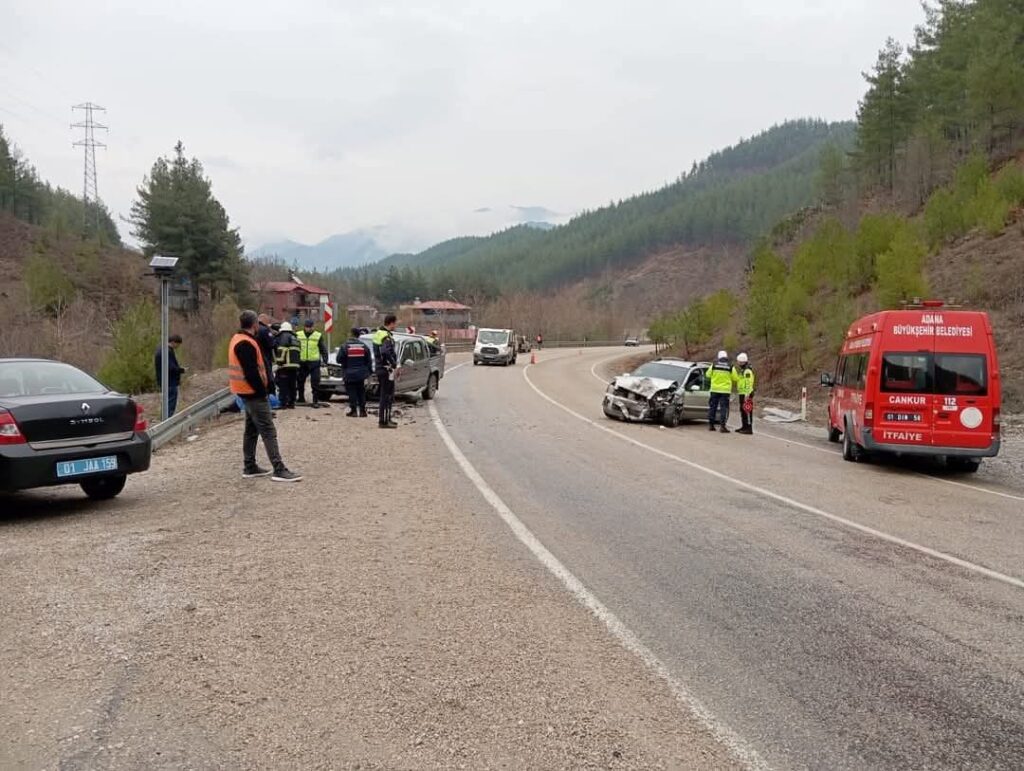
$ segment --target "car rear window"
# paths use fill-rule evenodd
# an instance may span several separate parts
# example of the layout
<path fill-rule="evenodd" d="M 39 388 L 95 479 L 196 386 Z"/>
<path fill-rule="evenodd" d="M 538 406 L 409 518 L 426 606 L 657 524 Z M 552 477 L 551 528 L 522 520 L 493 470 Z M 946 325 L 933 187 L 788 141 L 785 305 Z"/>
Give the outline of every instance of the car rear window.
<path fill-rule="evenodd" d="M 918 354 L 886 353 L 883 357 L 881 388 L 882 392 L 909 393 L 932 393 L 932 367 L 931 356 L 927 354 Z"/>
<path fill-rule="evenodd" d="M 13 397 L 102 393 L 109 390 L 93 378 L 75 367 L 57 362 L 33 361 L 23 362 L 0 362 L 0 398 Z"/>
<path fill-rule="evenodd" d="M 934 370 L 935 376 L 935 394 L 947 395 L 982 396 L 987 394 L 987 365 L 985 356 L 974 354 L 936 354 Z"/>

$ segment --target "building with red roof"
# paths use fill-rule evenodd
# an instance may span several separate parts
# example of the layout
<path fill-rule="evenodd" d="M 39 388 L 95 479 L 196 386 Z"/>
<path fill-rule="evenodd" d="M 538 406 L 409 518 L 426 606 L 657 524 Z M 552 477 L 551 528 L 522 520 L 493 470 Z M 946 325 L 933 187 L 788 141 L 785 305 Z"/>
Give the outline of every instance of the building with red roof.
<path fill-rule="evenodd" d="M 288 321 L 296 317 L 303 321 L 308 317 L 318 322 L 322 320 L 322 311 L 324 304 L 331 302 L 331 293 L 326 289 L 305 283 L 293 276 L 296 280 L 282 281 L 259 281 L 252 286 L 258 302 L 258 312 L 269 314 L 273 320 Z"/>
<path fill-rule="evenodd" d="M 400 306 L 398 314 L 400 325 L 414 327 L 418 333 L 427 333 L 435 328 L 445 341 L 466 340 L 475 339 L 475 329 L 472 324 L 472 308 L 452 300 L 438 300 L 420 301 L 418 297 L 413 303 Z"/>

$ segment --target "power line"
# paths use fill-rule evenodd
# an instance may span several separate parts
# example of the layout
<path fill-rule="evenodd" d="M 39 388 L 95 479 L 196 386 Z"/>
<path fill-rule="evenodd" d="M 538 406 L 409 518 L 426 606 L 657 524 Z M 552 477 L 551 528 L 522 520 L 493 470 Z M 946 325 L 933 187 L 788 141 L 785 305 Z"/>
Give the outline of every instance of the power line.
<path fill-rule="evenodd" d="M 93 202 L 94 227 L 98 233 L 99 227 L 99 207 L 98 186 L 95 156 L 95 147 L 106 148 L 106 144 L 96 141 L 94 134 L 96 129 L 107 130 L 107 126 L 94 122 L 93 112 L 105 112 L 105 108 L 88 102 L 72 106 L 72 110 L 83 110 L 86 118 L 80 122 L 71 124 L 71 128 L 80 128 L 84 130 L 83 138 L 73 143 L 73 146 L 80 146 L 84 148 L 83 193 L 84 215 L 84 226 L 88 227 L 89 209 L 89 201 Z"/>

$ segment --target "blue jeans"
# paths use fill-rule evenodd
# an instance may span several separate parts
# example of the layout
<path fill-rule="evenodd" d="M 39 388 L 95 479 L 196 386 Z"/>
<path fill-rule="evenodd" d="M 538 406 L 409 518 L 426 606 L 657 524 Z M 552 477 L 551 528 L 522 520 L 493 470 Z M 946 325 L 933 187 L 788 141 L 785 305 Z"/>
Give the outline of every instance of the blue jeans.
<path fill-rule="evenodd" d="M 168 413 L 166 417 L 167 419 L 175 414 L 177 405 L 179 389 L 177 385 L 172 385 L 168 387 Z"/>

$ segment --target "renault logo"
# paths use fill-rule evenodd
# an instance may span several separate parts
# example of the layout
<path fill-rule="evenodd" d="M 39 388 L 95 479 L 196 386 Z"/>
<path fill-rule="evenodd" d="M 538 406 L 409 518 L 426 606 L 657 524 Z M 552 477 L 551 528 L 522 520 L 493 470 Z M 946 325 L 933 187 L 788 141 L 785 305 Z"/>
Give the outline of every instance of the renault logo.
<path fill-rule="evenodd" d="M 80 409 L 83 414 L 87 414 L 90 412 L 91 408 L 90 404 L 86 402 L 82 402 Z"/>

